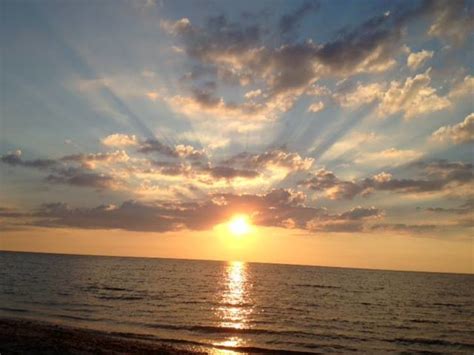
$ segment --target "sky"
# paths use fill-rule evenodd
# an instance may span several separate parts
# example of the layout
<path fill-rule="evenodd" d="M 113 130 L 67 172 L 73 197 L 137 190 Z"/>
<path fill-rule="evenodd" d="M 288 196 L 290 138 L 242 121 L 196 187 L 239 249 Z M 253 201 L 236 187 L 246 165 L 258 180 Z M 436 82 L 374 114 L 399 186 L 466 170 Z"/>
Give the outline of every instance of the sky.
<path fill-rule="evenodd" d="M 0 249 L 7 250 L 267 262 L 422 271 L 473 272 L 473 143 L 474 139 L 473 74 L 474 1 L 214 1 L 106 0 L 97 2 L 6 0 L 1 2 Z M 227 227 L 235 216 L 242 216 L 249 222 L 249 233 L 235 235 Z"/>

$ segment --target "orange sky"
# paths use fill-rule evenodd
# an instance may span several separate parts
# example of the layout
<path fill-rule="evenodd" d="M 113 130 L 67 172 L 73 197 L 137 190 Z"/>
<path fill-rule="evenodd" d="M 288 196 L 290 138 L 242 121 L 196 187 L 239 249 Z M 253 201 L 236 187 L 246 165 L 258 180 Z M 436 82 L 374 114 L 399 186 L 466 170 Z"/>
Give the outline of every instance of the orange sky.
<path fill-rule="evenodd" d="M 240 236 L 231 235 L 226 225 L 221 225 L 208 232 L 184 232 L 146 233 L 115 230 L 109 231 L 100 230 L 54 229 L 43 228 L 29 231 L 2 232 L 0 249 L 7 250 L 100 255 L 133 256 L 217 260 L 230 260 L 346 267 L 384 269 L 466 273 L 473 273 L 473 244 L 468 238 L 447 241 L 433 238 L 388 234 L 373 235 L 348 233 L 310 235 L 304 231 L 267 227 L 253 227 L 250 233 Z"/>

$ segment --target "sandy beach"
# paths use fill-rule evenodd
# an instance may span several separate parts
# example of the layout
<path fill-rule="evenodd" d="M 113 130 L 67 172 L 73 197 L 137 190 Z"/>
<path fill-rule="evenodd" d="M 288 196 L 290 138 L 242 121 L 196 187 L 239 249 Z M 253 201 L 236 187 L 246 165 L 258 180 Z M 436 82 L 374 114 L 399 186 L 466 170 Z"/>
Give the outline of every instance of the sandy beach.
<path fill-rule="evenodd" d="M 24 354 L 28 353 L 55 354 L 114 354 L 121 353 L 160 354 L 205 354 L 209 351 L 188 350 L 184 347 L 170 345 L 144 339 L 133 339 L 126 334 L 118 333 L 110 333 L 87 329 L 77 328 L 40 321 L 6 318 L 2 318 L 0 322 L 0 354 Z"/>

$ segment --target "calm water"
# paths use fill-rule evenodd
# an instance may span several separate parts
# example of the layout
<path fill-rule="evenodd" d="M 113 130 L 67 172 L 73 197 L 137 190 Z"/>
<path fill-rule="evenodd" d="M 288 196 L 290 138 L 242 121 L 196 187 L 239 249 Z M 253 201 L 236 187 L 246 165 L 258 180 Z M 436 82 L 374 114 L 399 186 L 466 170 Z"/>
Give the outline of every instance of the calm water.
<path fill-rule="evenodd" d="M 474 276 L 468 275 L 414 273 L 277 265 L 174 260 L 16 253 L 0 253 L 0 315 L 43 319 L 83 327 L 144 335 L 158 339 L 175 340 L 232 348 L 237 347 L 312 352 L 345 351 L 412 351 L 423 350 L 445 352 L 474 352 Z"/>

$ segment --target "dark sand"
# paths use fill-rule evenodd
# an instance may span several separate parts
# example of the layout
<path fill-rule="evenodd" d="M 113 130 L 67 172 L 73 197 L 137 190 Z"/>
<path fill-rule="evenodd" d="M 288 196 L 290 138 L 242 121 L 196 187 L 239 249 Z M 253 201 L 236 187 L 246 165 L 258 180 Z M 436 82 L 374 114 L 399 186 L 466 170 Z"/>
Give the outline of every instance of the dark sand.
<path fill-rule="evenodd" d="M 181 347 L 144 339 L 134 339 L 126 334 L 105 332 L 87 329 L 76 328 L 39 321 L 14 319 L 0 319 L 0 354 L 31 354 L 35 353 L 48 354 L 128 354 L 132 353 L 149 354 L 204 354 L 208 351 L 194 351 Z"/>

